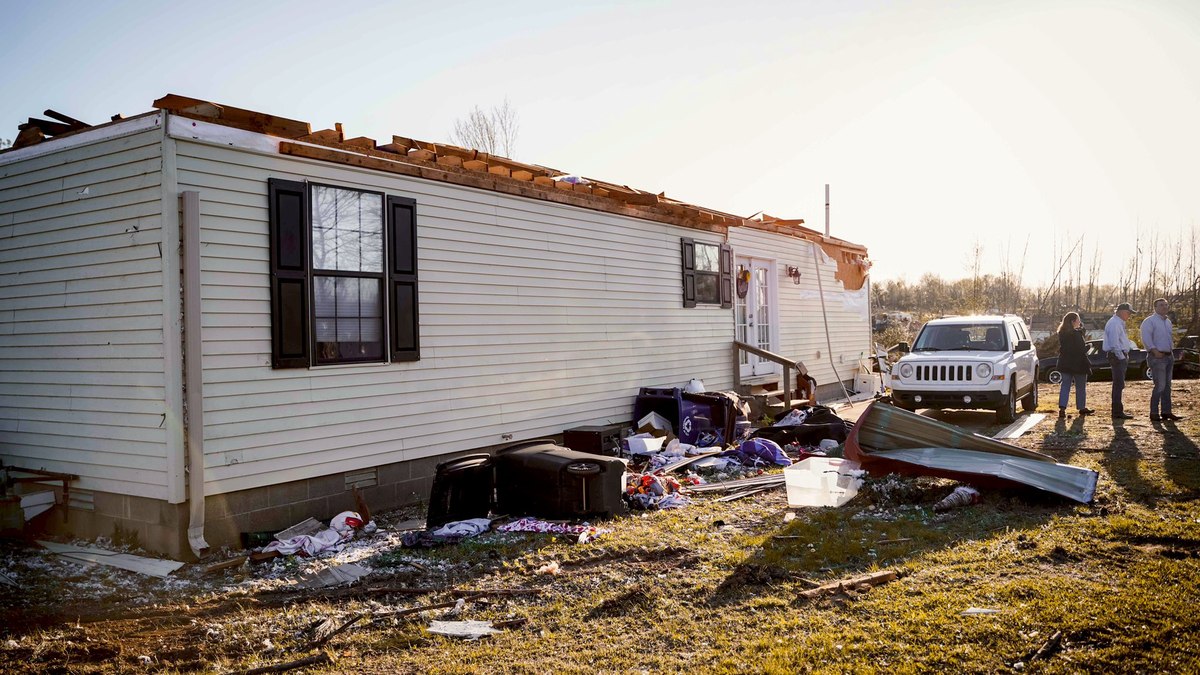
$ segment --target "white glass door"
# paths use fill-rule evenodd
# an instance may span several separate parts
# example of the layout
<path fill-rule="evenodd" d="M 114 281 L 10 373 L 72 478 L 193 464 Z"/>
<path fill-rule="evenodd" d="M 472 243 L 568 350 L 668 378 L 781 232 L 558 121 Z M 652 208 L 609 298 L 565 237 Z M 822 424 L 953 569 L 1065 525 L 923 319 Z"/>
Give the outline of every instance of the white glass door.
<path fill-rule="evenodd" d="M 747 258 L 738 258 L 736 268 L 735 318 L 737 339 L 742 342 L 767 351 L 777 352 L 776 340 L 778 315 L 775 303 L 774 264 L 770 261 Z M 779 371 L 777 364 L 752 354 L 741 351 L 740 356 L 741 376 L 746 377 L 769 375 Z"/>

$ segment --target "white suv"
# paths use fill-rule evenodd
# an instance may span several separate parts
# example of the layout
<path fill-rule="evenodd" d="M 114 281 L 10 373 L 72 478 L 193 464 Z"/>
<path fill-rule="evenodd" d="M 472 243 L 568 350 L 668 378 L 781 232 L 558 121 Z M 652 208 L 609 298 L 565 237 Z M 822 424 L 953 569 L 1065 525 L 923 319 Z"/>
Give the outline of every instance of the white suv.
<path fill-rule="evenodd" d="M 909 351 L 902 343 L 901 350 L 909 352 L 892 367 L 892 400 L 895 405 L 911 411 L 919 408 L 996 409 L 999 423 L 1010 423 L 1015 418 L 1018 398 L 1027 412 L 1038 406 L 1037 382 L 1038 359 L 1025 323 L 1019 316 L 1000 316 L 968 316 L 937 319 L 926 323 Z"/>

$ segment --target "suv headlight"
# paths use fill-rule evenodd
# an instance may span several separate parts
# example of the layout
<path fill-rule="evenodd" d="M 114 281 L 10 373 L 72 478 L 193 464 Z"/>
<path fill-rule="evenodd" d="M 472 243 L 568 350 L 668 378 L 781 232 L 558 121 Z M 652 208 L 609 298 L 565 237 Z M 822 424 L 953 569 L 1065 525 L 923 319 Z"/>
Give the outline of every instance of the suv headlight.
<path fill-rule="evenodd" d="M 906 379 L 911 378 L 914 373 L 914 367 L 910 364 L 902 364 L 899 370 L 899 374 L 901 378 Z"/>
<path fill-rule="evenodd" d="M 993 369 L 991 365 L 986 363 L 982 363 L 977 366 L 977 373 L 981 379 L 987 379 L 991 377 L 993 372 Z"/>

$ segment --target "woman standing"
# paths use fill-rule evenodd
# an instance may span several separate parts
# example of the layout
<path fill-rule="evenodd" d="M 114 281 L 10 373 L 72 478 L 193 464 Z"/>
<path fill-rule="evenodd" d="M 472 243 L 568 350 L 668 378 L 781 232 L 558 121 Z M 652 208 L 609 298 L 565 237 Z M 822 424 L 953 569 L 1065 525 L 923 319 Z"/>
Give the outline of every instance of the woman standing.
<path fill-rule="evenodd" d="M 1086 383 L 1090 370 L 1082 328 L 1082 322 L 1077 312 L 1068 312 L 1063 318 L 1057 330 L 1060 347 L 1060 352 L 1057 368 L 1062 375 L 1059 399 L 1059 418 L 1065 417 L 1066 407 L 1069 400 L 1071 386 L 1073 381 L 1076 391 L 1076 404 L 1080 415 L 1091 415 L 1095 411 L 1086 407 Z"/>

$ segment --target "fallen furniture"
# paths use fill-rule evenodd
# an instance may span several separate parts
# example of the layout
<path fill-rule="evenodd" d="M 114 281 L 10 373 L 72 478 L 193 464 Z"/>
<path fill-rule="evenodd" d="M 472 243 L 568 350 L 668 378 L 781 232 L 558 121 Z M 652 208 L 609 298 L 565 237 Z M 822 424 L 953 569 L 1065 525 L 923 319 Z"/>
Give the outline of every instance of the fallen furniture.
<path fill-rule="evenodd" d="M 1099 472 L 1081 467 L 1057 463 L 1052 457 L 984 436 L 880 402 L 872 402 L 860 416 L 845 443 L 845 457 L 858 462 L 863 470 L 876 475 L 896 474 L 948 478 L 985 487 L 1032 487 L 1088 504 L 1093 499 Z"/>

